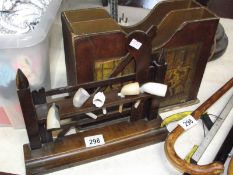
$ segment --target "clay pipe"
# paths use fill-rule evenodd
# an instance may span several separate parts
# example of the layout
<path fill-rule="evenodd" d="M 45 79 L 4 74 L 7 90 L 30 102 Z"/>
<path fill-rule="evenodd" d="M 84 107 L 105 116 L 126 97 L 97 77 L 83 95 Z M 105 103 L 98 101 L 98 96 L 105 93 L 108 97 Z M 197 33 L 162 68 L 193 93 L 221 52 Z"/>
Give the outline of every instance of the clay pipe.
<path fill-rule="evenodd" d="M 165 147 L 164 147 L 166 155 L 169 161 L 178 169 L 183 172 L 194 175 L 217 175 L 224 171 L 224 167 L 222 163 L 216 162 L 210 164 L 204 165 L 197 165 L 188 163 L 184 160 L 181 159 L 176 153 L 174 147 L 174 145 L 179 136 L 184 132 L 184 130 L 181 126 L 177 126 L 168 136 L 166 139 L 165 143 Z M 231 78 L 228 82 L 217 91 L 208 99 L 191 114 L 196 120 L 198 120 L 202 114 L 226 92 L 233 86 L 233 78 Z"/>

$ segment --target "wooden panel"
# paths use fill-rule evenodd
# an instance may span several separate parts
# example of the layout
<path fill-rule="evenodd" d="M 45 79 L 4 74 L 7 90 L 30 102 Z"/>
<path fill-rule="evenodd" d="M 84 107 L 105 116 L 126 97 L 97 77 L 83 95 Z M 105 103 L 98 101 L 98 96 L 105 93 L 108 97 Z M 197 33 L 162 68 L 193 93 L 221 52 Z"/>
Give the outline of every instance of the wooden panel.
<path fill-rule="evenodd" d="M 161 107 L 166 106 L 167 106 L 180 102 L 180 103 L 188 101 L 192 84 L 192 81 L 195 77 L 195 73 L 197 70 L 197 63 L 198 59 L 200 56 L 200 52 L 201 44 L 193 44 L 191 45 L 187 45 L 187 46 L 169 49 L 167 49 L 165 54 L 166 56 L 166 60 L 168 64 L 168 66 L 165 77 L 165 82 L 168 86 L 167 99 L 162 99 Z"/>
<path fill-rule="evenodd" d="M 100 19 L 107 18 L 111 18 L 108 12 L 107 11 L 100 8 L 95 8 L 97 9 L 84 9 L 72 10 L 64 12 L 62 12 L 63 19 L 64 18 L 65 18 L 67 22 L 71 23 L 76 22 L 86 21 Z"/>
<path fill-rule="evenodd" d="M 28 149 L 28 145 L 24 145 L 25 159 L 27 174 L 35 174 L 49 172 L 54 170 L 72 166 L 103 158 L 107 156 L 111 156 L 117 154 L 137 148 L 158 142 L 164 140 L 167 135 L 167 130 L 164 128 L 160 128 L 161 120 L 154 120 L 150 122 L 142 120 L 135 122 L 131 123 L 127 122 L 123 122 L 118 124 L 106 126 L 102 128 L 98 128 L 88 131 L 82 132 L 77 135 L 71 135 L 64 138 L 53 143 L 49 143 L 45 145 L 40 149 L 35 150 L 31 151 Z M 102 133 L 105 140 L 105 145 L 89 148 L 85 148 L 84 137 L 96 135 Z"/>
<path fill-rule="evenodd" d="M 119 25 L 111 18 L 106 18 L 108 19 L 97 19 L 90 22 L 91 21 L 74 22 L 70 24 L 71 29 L 72 27 L 72 32 L 76 35 L 82 36 L 85 35 L 89 35 L 95 33 L 111 32 L 115 30 L 121 31 L 121 29 Z"/>
<path fill-rule="evenodd" d="M 75 45 L 76 59 L 77 83 L 81 83 L 93 81 L 94 79 L 94 72 L 95 62 L 99 60 L 105 61 L 114 58 L 121 57 L 126 54 L 126 50 L 125 45 L 126 41 L 125 34 L 121 32 L 114 32 L 112 33 L 107 33 L 103 34 L 103 33 L 93 36 L 84 37 L 75 40 Z M 74 78 L 76 77 L 73 74 Z"/>

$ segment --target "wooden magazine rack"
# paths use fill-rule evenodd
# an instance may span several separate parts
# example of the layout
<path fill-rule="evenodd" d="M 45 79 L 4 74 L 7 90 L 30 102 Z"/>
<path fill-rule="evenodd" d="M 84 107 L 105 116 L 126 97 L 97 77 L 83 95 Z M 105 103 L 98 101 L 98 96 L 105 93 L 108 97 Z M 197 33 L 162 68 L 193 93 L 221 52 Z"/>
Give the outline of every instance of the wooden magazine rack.
<path fill-rule="evenodd" d="M 164 50 L 165 59 L 168 65 L 165 77 L 165 82 L 169 87 L 167 96 L 161 102 L 161 107 L 165 110 L 170 110 L 174 108 L 192 104 L 197 102 L 197 96 L 205 68 L 211 53 L 211 49 L 214 42 L 215 33 L 218 25 L 219 18 L 209 10 L 193 0 L 167 0 L 157 3 L 146 17 L 136 24 L 129 26 L 124 26 L 120 25 L 112 19 L 106 10 L 99 8 L 86 9 L 66 11 L 62 13 L 62 21 L 64 44 L 66 61 L 68 84 L 71 85 L 95 80 L 93 73 L 96 64 L 101 61 L 106 62 L 112 60 L 116 60 L 126 54 L 127 50 L 124 46 L 126 36 L 132 32 L 138 30 L 146 32 L 151 25 L 157 26 L 157 35 L 153 38 L 152 45 L 152 54 L 155 55 L 162 49 Z M 80 71 L 88 58 L 89 62 L 85 67 L 86 71 L 84 77 L 84 70 Z"/>

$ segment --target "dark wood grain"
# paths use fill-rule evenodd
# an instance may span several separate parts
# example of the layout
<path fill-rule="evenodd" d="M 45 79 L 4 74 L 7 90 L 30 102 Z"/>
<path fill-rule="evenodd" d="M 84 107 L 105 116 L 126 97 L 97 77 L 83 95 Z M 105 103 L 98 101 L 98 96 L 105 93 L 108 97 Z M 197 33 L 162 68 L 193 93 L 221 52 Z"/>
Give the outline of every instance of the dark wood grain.
<path fill-rule="evenodd" d="M 154 71 L 152 81 L 160 83 L 164 83 L 166 73 L 167 69 L 167 64 L 165 60 L 164 49 L 162 49 L 156 59 L 155 57 L 153 62 L 152 63 L 153 68 L 154 66 Z M 150 113 L 148 115 L 148 119 L 151 120 L 156 118 L 158 116 L 154 115 L 158 113 L 159 106 L 160 108 L 160 103 L 158 103 L 158 99 L 156 98 L 152 98 L 150 104 L 148 106 Z M 161 99 L 162 101 L 162 98 Z"/>
<path fill-rule="evenodd" d="M 127 48 L 130 54 L 137 64 L 135 74 L 131 74 L 127 76 L 111 78 L 107 80 L 90 82 L 86 82 L 77 85 L 50 90 L 46 93 L 44 89 L 32 92 L 34 101 L 34 110 L 36 107 L 37 123 L 40 127 L 39 131 L 42 139 L 43 145 L 41 149 L 29 149 L 27 145 L 24 146 L 25 159 L 27 174 L 35 174 L 47 172 L 73 165 L 82 163 L 136 148 L 140 146 L 144 146 L 154 142 L 162 141 L 167 134 L 166 128 L 160 128 L 160 119 L 148 121 L 146 118 L 151 109 L 147 108 L 152 98 L 156 101 L 156 109 L 154 115 L 157 117 L 160 98 L 145 93 L 143 94 L 128 96 L 124 98 L 117 96 L 122 87 L 105 92 L 106 99 L 103 108 L 107 108 L 108 114 L 102 114 L 102 109 L 93 106 L 93 95 L 88 99 L 82 107 L 78 108 L 73 106 L 73 97 L 72 92 L 81 87 L 85 87 L 89 91 L 101 87 L 111 86 L 120 82 L 125 83 L 132 80 L 137 81 L 142 84 L 148 81 L 150 77 L 149 74 L 151 58 L 151 43 L 153 35 L 150 31 L 154 31 L 156 29 L 152 26 L 147 33 L 141 31 L 131 33 L 128 38 L 128 42 L 134 38 L 143 44 L 138 50 L 131 48 Z M 54 140 L 46 140 L 45 126 L 48 110 L 54 102 L 59 109 L 59 114 L 61 122 L 66 119 L 72 119 L 72 121 L 61 126 L 61 130 L 58 134 L 58 138 Z M 104 133 L 106 143 L 105 145 L 93 148 L 85 148 L 83 141 L 85 136 Z M 45 101 L 47 96 L 63 94 L 70 91 L 70 95 L 63 98 L 55 99 L 50 102 Z M 79 133 L 69 136 L 65 136 L 71 127 L 76 127 Z M 85 115 L 90 112 L 94 113 L 99 116 L 95 121 Z M 140 99 L 141 103 L 137 109 L 132 105 Z M 117 110 L 123 103 L 124 109 L 121 113 Z M 110 54 L 98 50 L 97 52 L 101 54 Z M 86 79 L 90 78 L 88 74 Z M 122 65 L 118 66 L 123 69 Z M 116 76 L 119 73 L 115 72 Z M 57 128 L 52 131 L 57 131 Z M 123 65 L 125 64 L 123 59 Z"/>
<path fill-rule="evenodd" d="M 56 105 L 59 106 L 60 116 L 61 119 L 64 119 L 81 114 L 89 112 L 94 112 L 100 110 L 99 108 L 93 106 L 92 101 L 93 97 L 88 100 L 81 108 L 77 108 L 73 106 L 73 98 L 71 97 L 69 98 L 65 98 L 56 102 Z M 135 102 L 140 99 L 144 100 L 152 97 L 152 95 L 146 94 L 142 94 L 133 96 L 129 96 L 125 98 L 121 98 L 116 94 L 120 91 L 112 91 L 105 94 L 107 98 L 103 107 L 106 107 L 107 109 L 110 107 L 115 106 L 119 106 L 120 104 L 124 104 L 128 103 Z M 41 111 L 41 108 L 44 108 L 44 105 L 37 105 L 36 108 L 38 115 L 38 121 L 40 122 L 44 122 L 46 119 L 47 114 L 46 113 L 38 112 Z M 51 103 L 47 104 L 50 106 L 53 104 Z"/>
<path fill-rule="evenodd" d="M 185 63 L 189 63 L 190 68 L 193 72 L 188 85 L 192 84 L 182 100 L 176 97 L 168 96 L 165 98 L 170 102 L 165 105 L 177 104 L 183 101 L 188 101 L 196 99 L 198 91 L 207 61 L 214 36 L 219 19 L 213 14 L 205 8 L 201 8 L 200 4 L 190 0 L 173 0 L 159 3 L 143 21 L 133 26 L 124 27 L 119 25 L 102 9 L 87 9 L 64 12 L 62 14 L 62 23 L 68 86 L 49 90 L 46 92 L 42 91 L 34 92 L 33 98 L 27 83 L 19 79 L 20 94 L 24 94 L 19 99 L 28 99 L 29 104 L 21 101 L 22 111 L 31 111 L 30 116 L 33 120 L 34 131 L 30 133 L 30 122 L 26 122 L 28 113 L 24 113 L 25 121 L 30 139 L 32 133 L 36 134 L 36 138 L 44 137 L 45 143 L 37 149 L 32 149 L 27 145 L 24 146 L 25 159 L 27 174 L 36 174 L 43 173 L 91 161 L 153 143 L 163 140 L 167 133 L 166 128 L 159 128 L 161 120 L 157 116 L 161 98 L 155 97 L 148 94 L 143 94 L 122 98 L 116 96 L 120 88 L 115 91 L 109 91 L 105 93 L 106 97 L 105 106 L 108 112 L 106 116 L 102 114 L 102 109 L 97 108 L 92 105 L 92 97 L 80 108 L 74 108 L 72 103 L 73 93 L 81 87 L 87 89 L 89 93 L 93 93 L 98 87 L 104 88 L 119 83 L 126 83 L 130 81 L 137 81 L 141 84 L 150 81 L 167 83 L 168 74 L 171 69 L 171 64 L 178 62 L 183 59 Z M 95 81 L 94 72 L 96 62 L 106 62 L 116 59 L 120 59 L 123 66 L 119 66 L 118 71 L 115 75 L 113 70 L 112 75 L 116 76 L 122 71 L 127 64 L 133 59 L 135 60 L 135 70 L 132 74 L 121 77 L 111 77 L 107 80 Z M 45 127 L 47 112 L 53 101 L 59 106 L 59 112 L 62 120 L 67 119 L 72 119 L 70 122 L 61 126 L 61 131 L 58 139 L 48 142 L 43 132 Z M 102 146 L 91 148 L 85 148 L 83 138 L 91 135 L 100 134 L 104 135 L 106 144 Z M 133 38 L 142 43 L 142 46 L 138 51 L 128 45 Z M 54 95 L 58 95 L 68 93 L 68 97 L 52 100 L 52 102 L 45 101 L 46 97 Z M 77 127 L 78 134 L 67 136 L 65 135 L 71 127 Z M 99 116 L 96 120 L 89 118 L 84 114 L 88 112 L 93 112 Z M 200 50 L 183 51 L 182 49 L 191 45 Z M 134 109 L 133 104 L 138 100 L 142 101 L 138 109 Z M 159 52 L 163 49 L 162 56 L 155 60 L 154 54 Z M 119 113 L 117 109 L 120 104 L 124 105 L 123 113 Z M 169 56 L 170 51 L 177 52 L 174 57 Z M 174 64 L 172 68 L 177 70 L 179 65 Z M 41 129 L 43 130 L 38 129 L 38 124 Z"/>
<path fill-rule="evenodd" d="M 86 131 L 78 134 L 79 135 L 72 135 L 65 137 L 65 138 L 54 143 L 49 143 L 44 147 L 35 151 L 31 152 L 27 145 L 24 145 L 25 159 L 27 174 L 41 174 L 59 169 L 76 165 L 103 158 L 112 155 L 117 154 L 134 149 L 147 145 L 161 141 L 166 137 L 167 133 L 166 128 L 160 128 L 160 120 L 156 120 L 149 122 L 141 120 L 136 122 L 123 122 L 119 124 L 111 125 L 101 128 L 97 128 L 90 131 Z M 96 135 L 98 134 L 103 134 L 105 141 L 104 145 L 91 148 L 86 148 L 84 142 L 84 137 Z"/>
<path fill-rule="evenodd" d="M 136 24 L 131 26 L 120 26 L 117 24 L 114 25 L 113 21 L 108 19 L 110 17 L 104 14 L 100 9 L 90 9 L 72 12 L 72 15 L 65 15 L 71 12 L 64 12 L 62 17 L 64 21 L 62 25 L 67 26 L 63 33 L 64 38 L 69 37 L 69 41 L 64 40 L 65 46 L 68 50 L 71 46 L 73 50 L 67 51 L 66 56 L 67 61 L 68 79 L 73 80 L 68 85 L 76 85 L 77 83 L 93 81 L 93 62 L 99 60 L 106 61 L 118 57 L 124 59 L 127 52 L 128 42 L 126 37 L 136 31 L 146 32 L 151 26 L 155 26 L 156 30 L 147 35 L 156 34 L 152 42 L 152 50 L 154 54 L 164 49 L 165 60 L 168 64 L 165 76 L 165 84 L 169 85 L 169 92 L 182 88 L 182 93 L 168 93 L 165 99 L 160 103 L 164 110 L 169 109 L 175 105 L 180 106 L 190 104 L 197 101 L 197 95 L 203 75 L 210 53 L 219 19 L 214 14 L 197 2 L 190 0 L 174 0 L 172 1 L 163 1 L 158 3 L 143 20 Z M 179 65 L 175 65 L 176 62 L 181 62 L 185 59 L 183 64 L 189 63 L 185 67 L 188 71 L 186 78 L 178 77 L 172 74 L 179 72 Z M 83 32 L 87 25 L 92 25 L 93 20 L 95 24 L 102 22 L 103 25 L 94 25 L 93 28 L 88 27 L 88 34 L 83 35 L 79 32 L 73 32 L 79 29 L 73 29 L 78 25 Z M 81 15 L 86 13 L 90 16 L 91 13 L 95 17 L 86 17 Z M 119 44 L 112 45 L 113 40 Z M 190 50 L 189 47 L 195 47 L 196 49 Z M 183 58 L 178 57 L 184 52 Z M 78 18 L 75 19 L 75 13 L 77 13 Z M 168 55 L 173 52 L 174 57 Z M 147 74 L 151 77 L 151 73 L 144 72 Z M 143 65 L 136 69 L 142 69 Z M 74 81 L 73 75 L 77 76 Z M 79 68 L 80 65 L 86 65 Z M 111 43 L 107 45 L 103 43 Z M 120 45 L 118 42 L 123 42 Z M 179 80 L 183 82 L 178 83 Z M 74 39 L 76 42 L 72 42 Z M 153 61 L 150 64 L 151 67 Z M 125 59 L 129 61 L 130 59 Z M 85 68 L 85 70 L 80 70 Z"/>
<path fill-rule="evenodd" d="M 130 53 L 133 57 L 135 62 L 136 68 L 135 67 L 136 73 L 136 81 L 140 83 L 141 84 L 149 81 L 149 67 L 151 60 L 151 56 L 152 48 L 151 43 L 152 39 L 148 37 L 148 35 L 144 32 L 140 31 L 136 31 L 131 33 L 130 33 L 127 38 L 127 48 Z M 139 49 L 135 49 L 135 48 L 129 45 L 129 43 L 134 39 L 142 44 L 142 45 Z M 151 36 L 152 38 L 156 35 L 155 34 Z"/>
<path fill-rule="evenodd" d="M 109 78 L 105 80 L 93 81 L 79 84 L 72 86 L 61 87 L 53 89 L 46 91 L 46 96 L 59 95 L 57 94 L 69 93 L 77 91 L 79 88 L 83 88 L 88 90 L 91 89 L 95 89 L 97 87 L 102 87 L 100 86 L 106 87 L 112 85 L 110 84 L 115 84 L 120 83 L 134 81 L 135 79 L 135 73 L 131 73 L 133 74 L 126 75 L 119 77 L 115 77 Z"/>
<path fill-rule="evenodd" d="M 30 148 L 33 149 L 39 148 L 42 146 L 40 140 L 39 127 L 38 125 L 36 112 L 31 93 L 28 81 L 26 77 L 20 69 L 18 69 L 16 77 L 16 85 L 18 89 L 17 91 L 19 100 L 23 115 L 25 124 L 26 126 L 28 136 L 30 145 Z"/>
<path fill-rule="evenodd" d="M 33 90 L 31 94 L 32 94 L 33 102 L 35 106 L 39 105 L 43 105 L 43 108 L 40 109 L 44 111 L 40 111 L 40 113 L 46 114 L 47 117 L 47 115 L 48 107 L 46 97 L 46 93 L 44 88 L 42 88 L 37 91 Z M 53 141 L 52 134 L 52 132 L 47 130 L 46 125 L 46 123 L 40 123 L 38 122 L 39 131 L 41 139 L 41 143 L 43 143 L 41 144 Z"/>
<path fill-rule="evenodd" d="M 208 59 L 210 55 L 210 52 L 219 20 L 216 16 L 212 15 L 210 12 L 203 8 L 195 8 L 197 9 L 176 11 L 171 12 L 167 18 L 163 21 L 158 29 L 158 36 L 163 36 L 159 38 L 155 38 L 153 42 L 154 48 L 154 53 L 158 49 L 164 48 L 166 56 L 165 57 L 166 61 L 168 64 L 167 74 L 164 82 L 170 86 L 169 82 L 167 81 L 169 76 L 168 72 L 172 69 L 176 69 L 176 67 L 170 68 L 171 64 L 178 61 L 183 59 L 179 57 L 176 59 L 175 57 L 171 57 L 167 54 L 168 49 L 176 48 L 178 49 L 186 46 L 195 45 L 199 48 L 195 51 L 187 51 L 190 56 L 185 58 L 186 60 L 190 58 L 189 63 L 185 65 L 190 67 L 190 69 L 194 72 L 189 74 L 189 78 L 182 83 L 186 85 L 185 88 L 188 88 L 187 91 L 180 95 L 185 95 L 181 100 L 175 95 L 167 95 L 166 99 L 162 100 L 161 107 L 173 105 L 182 102 L 188 102 L 197 99 L 197 95 L 202 79 Z M 183 26 L 180 30 L 177 24 L 182 22 L 184 25 Z M 188 21 L 185 24 L 183 23 L 184 19 Z M 196 56 L 190 59 L 191 54 Z M 174 55 L 176 52 L 174 49 Z M 182 17 L 184 14 L 185 18 Z M 202 32 L 195 32 L 200 31 Z M 158 45 L 159 47 L 155 46 Z"/>

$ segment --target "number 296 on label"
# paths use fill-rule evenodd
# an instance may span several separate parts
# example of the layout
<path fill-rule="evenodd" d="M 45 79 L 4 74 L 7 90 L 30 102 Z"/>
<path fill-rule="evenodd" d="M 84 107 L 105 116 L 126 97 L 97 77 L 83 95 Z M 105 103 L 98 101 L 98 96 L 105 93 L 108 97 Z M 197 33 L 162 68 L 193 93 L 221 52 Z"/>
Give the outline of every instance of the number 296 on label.
<path fill-rule="evenodd" d="M 103 136 L 104 135 L 97 135 L 93 136 L 85 137 L 84 139 L 86 147 L 92 147 L 101 145 L 105 144 L 105 142 Z"/>

